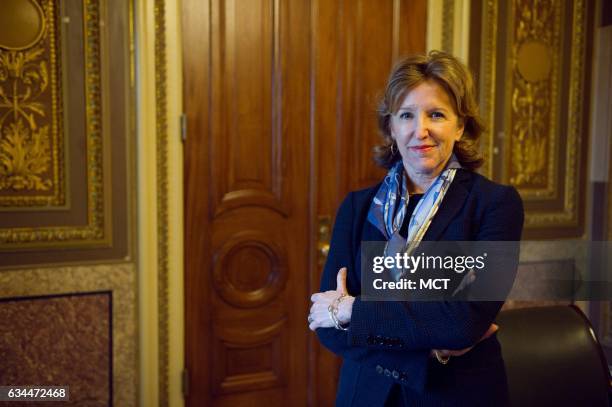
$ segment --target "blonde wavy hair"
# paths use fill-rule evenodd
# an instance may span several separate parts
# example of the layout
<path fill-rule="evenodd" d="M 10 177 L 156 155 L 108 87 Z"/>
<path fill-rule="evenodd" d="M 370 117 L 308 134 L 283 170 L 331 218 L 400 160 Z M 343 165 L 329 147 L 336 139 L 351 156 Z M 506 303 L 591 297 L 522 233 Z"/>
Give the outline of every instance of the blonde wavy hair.
<path fill-rule="evenodd" d="M 410 56 L 398 62 L 392 70 L 388 79 L 383 97 L 379 103 L 377 111 L 378 126 L 383 138 L 382 143 L 374 147 L 374 160 L 380 166 L 388 169 L 397 161 L 401 159 L 399 152 L 391 136 L 390 125 L 391 116 L 397 113 L 406 95 L 414 88 L 425 81 L 432 80 L 439 84 L 447 93 L 456 114 L 464 127 L 464 133 L 460 140 L 454 143 L 453 152 L 462 166 L 467 169 L 473 171 L 480 167 L 484 161 L 479 151 L 478 142 L 484 128 L 477 103 L 473 78 L 468 68 L 455 57 L 442 51 L 431 51 L 430 53 Z"/>

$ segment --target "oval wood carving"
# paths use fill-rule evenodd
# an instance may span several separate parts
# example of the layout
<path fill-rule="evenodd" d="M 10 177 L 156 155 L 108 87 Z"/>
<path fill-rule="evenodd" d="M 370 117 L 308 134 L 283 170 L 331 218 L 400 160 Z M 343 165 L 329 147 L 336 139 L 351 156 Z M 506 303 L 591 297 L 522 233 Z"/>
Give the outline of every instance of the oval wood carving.
<path fill-rule="evenodd" d="M 215 256 L 213 271 L 213 284 L 218 294 L 228 303 L 237 307 L 250 308 L 260 306 L 272 300 L 283 289 L 287 275 L 286 257 L 284 251 L 273 241 L 263 233 L 250 231 L 238 233 L 224 243 Z"/>

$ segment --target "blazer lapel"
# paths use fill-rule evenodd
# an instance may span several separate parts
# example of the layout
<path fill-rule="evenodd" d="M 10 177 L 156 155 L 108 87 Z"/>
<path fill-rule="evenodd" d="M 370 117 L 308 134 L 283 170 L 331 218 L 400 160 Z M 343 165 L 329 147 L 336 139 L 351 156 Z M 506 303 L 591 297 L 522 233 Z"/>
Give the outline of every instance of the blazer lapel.
<path fill-rule="evenodd" d="M 463 206 L 465 201 L 469 194 L 468 186 L 471 178 L 469 172 L 465 170 L 458 170 L 456 175 L 444 198 L 442 203 L 423 238 L 424 241 L 435 241 L 440 239 L 448 225 L 460 210 Z"/>
<path fill-rule="evenodd" d="M 450 222 L 464 206 L 465 201 L 469 194 L 469 186 L 472 180 L 470 172 L 463 170 L 459 170 L 447 192 L 441 205 L 430 225 L 425 235 L 423 240 L 428 241 L 439 240 Z M 373 225 L 367 219 L 367 211 L 374 195 L 373 193 L 365 200 L 367 208 L 362 208 L 360 219 L 363 219 L 362 233 L 360 235 L 361 241 L 355 242 L 358 249 L 356 261 L 356 265 L 361 265 L 361 242 L 365 241 L 385 241 L 386 239 L 382 233 Z M 357 273 L 358 281 L 361 282 L 361 267 L 358 267 Z M 375 192 L 379 189 L 375 187 Z"/>

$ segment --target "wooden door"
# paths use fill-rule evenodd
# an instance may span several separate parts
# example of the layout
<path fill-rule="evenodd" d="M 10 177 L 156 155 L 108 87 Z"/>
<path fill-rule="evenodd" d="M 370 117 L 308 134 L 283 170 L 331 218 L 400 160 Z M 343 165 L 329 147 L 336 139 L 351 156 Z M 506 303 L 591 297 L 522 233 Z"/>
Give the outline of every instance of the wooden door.
<path fill-rule="evenodd" d="M 185 106 L 189 131 L 185 148 L 186 199 L 185 273 L 186 317 L 186 364 L 190 379 L 188 406 L 220 406 L 333 405 L 339 360 L 319 346 L 306 324 L 310 293 L 317 291 L 322 262 L 317 252 L 320 220 L 330 219 L 347 191 L 373 183 L 383 174 L 372 165 L 370 150 L 377 139 L 374 117 L 377 93 L 381 91 L 392 62 L 400 54 L 425 50 L 425 0 L 409 1 L 348 0 L 344 1 L 311 0 L 183 0 L 183 19 Z"/>
<path fill-rule="evenodd" d="M 385 172 L 375 166 L 372 159 L 372 147 L 381 141 L 376 124 L 377 103 L 393 63 L 401 56 L 425 51 L 426 19 L 426 0 L 399 1 L 359 0 L 331 1 L 320 0 L 312 2 L 313 12 L 312 38 L 313 48 L 313 103 L 311 112 L 313 127 L 312 210 L 313 216 L 311 221 L 316 232 L 311 235 L 311 243 L 316 250 L 320 226 L 327 217 L 332 219 L 340 203 L 348 192 L 373 185 L 381 180 Z M 311 335 L 311 359 L 313 363 L 310 370 L 310 394 L 313 406 L 330 406 L 334 403 L 340 365 L 337 359 L 319 345 L 315 336 Z M 313 291 L 318 291 L 322 265 L 314 249 L 310 284 Z"/>

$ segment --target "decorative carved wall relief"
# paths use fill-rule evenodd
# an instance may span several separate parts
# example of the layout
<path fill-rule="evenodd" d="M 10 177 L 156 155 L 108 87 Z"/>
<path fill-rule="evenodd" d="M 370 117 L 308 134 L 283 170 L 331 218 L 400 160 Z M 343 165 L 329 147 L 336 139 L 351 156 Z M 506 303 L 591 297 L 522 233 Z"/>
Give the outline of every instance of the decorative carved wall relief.
<path fill-rule="evenodd" d="M 218 395 L 237 393 L 253 390 L 269 389 L 285 385 L 288 380 L 287 374 L 288 354 L 285 350 L 288 346 L 288 340 L 286 330 L 287 319 L 281 319 L 263 328 L 252 326 L 246 331 L 242 330 L 237 330 L 222 326 L 214 326 L 215 338 L 213 349 L 213 392 Z"/>
<path fill-rule="evenodd" d="M 586 147 L 588 140 L 588 75 L 590 71 L 589 45 L 592 37 L 592 0 L 575 0 L 566 2 L 547 0 L 514 0 L 510 3 L 484 0 L 474 6 L 480 25 L 472 35 L 470 60 L 476 69 L 479 85 L 481 109 L 490 131 L 483 137 L 483 151 L 488 163 L 483 169 L 484 173 L 498 181 L 516 186 L 524 200 L 526 213 L 524 238 L 541 238 L 580 237 L 584 230 L 584 199 L 586 180 Z"/>
<path fill-rule="evenodd" d="M 0 207 L 62 206 L 65 202 L 64 157 L 64 141 L 62 109 L 61 75 L 58 39 L 57 11 L 53 1 L 39 3 L 33 0 L 23 1 L 5 1 L 0 3 L 1 20 L 0 26 Z"/>
<path fill-rule="evenodd" d="M 560 73 L 559 59 L 560 25 L 562 2 L 548 1 L 537 2 L 527 1 L 517 1 L 513 4 L 515 17 L 511 50 L 511 59 L 510 82 L 512 86 L 508 123 L 506 127 L 506 134 L 511 135 L 509 140 L 511 160 L 508 170 L 509 181 L 529 195 L 551 196 L 554 192 L 555 169 L 554 162 L 557 137 L 557 96 Z"/>
<path fill-rule="evenodd" d="M 101 258 L 124 258 L 127 254 L 129 226 L 128 178 L 130 133 L 132 87 L 129 81 L 129 49 L 132 33 L 128 32 L 129 3 L 107 4 L 98 0 L 68 1 L 46 0 L 0 1 L 0 121 L 0 250 L 16 253 L 7 258 L 3 266 Z M 56 248 L 79 249 L 84 251 L 58 254 Z M 122 11 L 109 15 L 109 7 Z M 35 250 L 36 254 L 20 254 L 25 250 Z"/>
<path fill-rule="evenodd" d="M 244 231 L 236 234 L 223 244 L 215 255 L 213 275 L 213 283 L 216 290 L 223 299 L 230 304 L 242 308 L 249 308 L 261 306 L 274 299 L 284 287 L 288 272 L 286 256 L 281 247 L 264 233 L 249 231 Z M 249 264 L 248 271 L 244 267 Z"/>
<path fill-rule="evenodd" d="M 13 352 L 10 369 L 2 372 L 25 380 L 27 374 L 44 373 L 46 364 L 52 364 L 46 381 L 61 376 L 76 358 L 91 371 L 64 375 L 78 393 L 74 402 L 133 406 L 137 404 L 137 357 L 136 268 L 133 258 L 135 216 L 132 181 L 135 177 L 133 116 L 134 108 L 132 49 L 134 37 L 132 32 L 133 2 L 120 0 L 1 0 L 0 5 L 0 313 L 10 320 L 25 315 L 26 320 L 7 327 L 0 354 Z M 42 308 L 52 311 L 42 318 L 36 336 L 27 322 L 27 315 L 35 315 Z M 78 342 L 81 348 L 63 356 L 60 352 Z M 92 323 L 88 332 L 83 332 L 83 317 Z M 58 330 L 68 333 L 68 337 L 57 339 Z M 40 353 L 41 348 L 54 354 Z"/>

